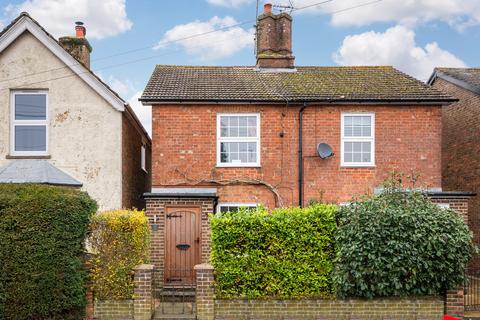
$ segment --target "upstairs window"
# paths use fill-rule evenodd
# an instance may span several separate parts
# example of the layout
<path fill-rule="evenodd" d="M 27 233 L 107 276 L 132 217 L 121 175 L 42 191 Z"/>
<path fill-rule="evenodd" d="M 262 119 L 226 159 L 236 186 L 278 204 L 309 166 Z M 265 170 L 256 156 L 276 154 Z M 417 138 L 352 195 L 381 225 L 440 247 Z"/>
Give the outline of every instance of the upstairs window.
<path fill-rule="evenodd" d="M 43 91 L 12 91 L 12 99 L 11 143 L 13 155 L 47 155 L 48 149 L 48 99 L 47 92 Z"/>
<path fill-rule="evenodd" d="M 375 166 L 375 150 L 374 131 L 375 119 L 374 114 L 368 113 L 349 113 L 347 114 L 342 114 L 341 126 L 342 130 L 341 135 L 341 166 L 350 167 Z"/>
<path fill-rule="evenodd" d="M 217 165 L 223 167 L 256 167 L 260 166 L 260 118 L 259 114 L 243 114 L 217 114 Z"/>

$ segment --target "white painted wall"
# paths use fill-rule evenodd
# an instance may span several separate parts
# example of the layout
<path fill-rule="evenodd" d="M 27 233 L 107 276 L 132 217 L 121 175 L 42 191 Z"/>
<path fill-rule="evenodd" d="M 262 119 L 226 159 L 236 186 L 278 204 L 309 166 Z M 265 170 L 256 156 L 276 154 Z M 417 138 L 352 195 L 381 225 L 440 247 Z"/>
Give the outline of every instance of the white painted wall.
<path fill-rule="evenodd" d="M 98 202 L 100 210 L 120 208 L 122 204 L 122 113 L 116 110 L 101 97 L 35 38 L 30 33 L 26 32 L 0 54 L 0 167 L 11 161 L 5 158 L 10 152 L 10 91 L 14 89 L 41 89 L 48 90 L 49 138 L 49 151 L 51 163 L 83 183 L 83 188 Z M 19 78 L 12 80 L 6 79 Z"/>

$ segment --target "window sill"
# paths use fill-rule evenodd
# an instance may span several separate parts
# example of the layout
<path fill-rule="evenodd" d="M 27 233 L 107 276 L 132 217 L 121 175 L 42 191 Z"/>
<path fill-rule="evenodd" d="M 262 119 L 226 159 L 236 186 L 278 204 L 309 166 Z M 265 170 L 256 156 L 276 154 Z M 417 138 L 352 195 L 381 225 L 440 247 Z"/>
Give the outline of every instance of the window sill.
<path fill-rule="evenodd" d="M 216 167 L 219 168 L 261 168 L 261 165 L 254 164 L 252 165 L 245 165 L 237 164 L 229 165 L 221 164 L 217 164 Z"/>
<path fill-rule="evenodd" d="M 51 159 L 51 155 L 29 155 L 31 156 L 23 155 L 6 155 L 6 159 Z"/>
<path fill-rule="evenodd" d="M 376 167 L 376 165 L 341 165 L 340 168 L 343 169 L 375 169 Z"/>

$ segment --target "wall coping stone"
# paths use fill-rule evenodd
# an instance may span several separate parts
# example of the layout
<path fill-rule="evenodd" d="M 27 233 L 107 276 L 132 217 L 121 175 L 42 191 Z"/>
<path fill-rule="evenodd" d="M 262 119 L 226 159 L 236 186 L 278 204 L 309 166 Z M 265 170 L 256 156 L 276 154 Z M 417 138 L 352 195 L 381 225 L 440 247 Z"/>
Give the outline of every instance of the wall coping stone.
<path fill-rule="evenodd" d="M 143 264 L 141 265 L 135 266 L 133 270 L 137 271 L 138 269 L 138 271 L 145 270 L 152 270 L 154 269 L 154 265 L 150 264 Z"/>
<path fill-rule="evenodd" d="M 214 270 L 214 268 L 211 264 L 205 263 L 197 265 L 194 266 L 194 270 Z"/>

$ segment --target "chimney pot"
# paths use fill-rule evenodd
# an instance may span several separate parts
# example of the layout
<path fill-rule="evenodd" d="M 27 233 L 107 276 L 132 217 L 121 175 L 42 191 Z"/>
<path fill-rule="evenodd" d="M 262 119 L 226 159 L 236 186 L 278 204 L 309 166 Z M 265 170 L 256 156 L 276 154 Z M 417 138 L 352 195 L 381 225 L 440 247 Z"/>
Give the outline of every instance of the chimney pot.
<path fill-rule="evenodd" d="M 264 12 L 265 14 L 269 14 L 272 13 L 272 4 L 270 3 L 265 3 L 264 6 Z"/>
<path fill-rule="evenodd" d="M 86 29 L 83 22 L 78 21 L 74 23 L 77 25 L 75 26 L 76 36 L 78 38 L 85 38 L 86 34 Z"/>

